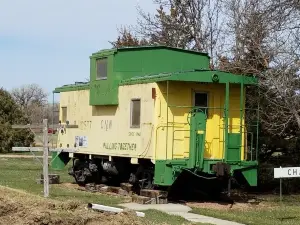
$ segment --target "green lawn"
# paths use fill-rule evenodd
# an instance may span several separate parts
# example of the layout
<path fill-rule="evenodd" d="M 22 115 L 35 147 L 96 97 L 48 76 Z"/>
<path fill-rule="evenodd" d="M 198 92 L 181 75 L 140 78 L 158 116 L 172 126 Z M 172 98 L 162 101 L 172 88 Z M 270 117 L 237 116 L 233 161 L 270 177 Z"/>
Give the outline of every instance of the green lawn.
<path fill-rule="evenodd" d="M 277 224 L 288 225 L 293 225 L 300 224 L 300 196 L 284 196 L 283 203 L 281 206 L 279 203 L 279 195 L 267 196 L 263 196 L 263 206 L 260 205 L 238 209 L 199 208 L 193 208 L 193 212 L 200 214 L 214 217 L 243 223 L 251 225 L 257 224 L 262 225 L 273 225 Z M 42 166 L 34 159 L 0 158 L 0 185 L 23 190 L 41 196 L 43 195 L 43 185 L 36 184 L 36 180 L 42 172 Z M 89 202 L 113 206 L 129 200 L 123 197 L 101 194 L 99 193 L 95 194 L 77 190 L 73 187 L 61 185 L 52 185 L 50 189 L 50 197 L 54 199 L 62 201 L 69 200 L 79 200 L 85 203 Z M 145 220 L 150 221 L 156 224 L 162 223 L 173 224 L 188 224 L 188 222 L 181 217 L 171 216 L 161 212 L 153 210 L 147 210 Z M 70 183 L 74 181 L 67 173 L 68 166 L 62 171 L 49 171 L 60 174 L 61 182 L 66 183 Z"/>
<path fill-rule="evenodd" d="M 279 196 L 272 195 L 272 196 L 263 196 L 263 205 L 253 206 L 242 209 L 215 209 L 213 210 L 205 208 L 193 208 L 193 212 L 198 214 L 205 215 L 238 222 L 249 225 L 273 225 L 277 224 L 286 225 L 300 225 L 300 215 L 299 211 L 300 207 L 300 198 L 298 195 L 294 196 L 285 196 L 282 203 L 279 202 Z"/>
<path fill-rule="evenodd" d="M 22 190 L 41 196 L 43 196 L 43 185 L 37 184 L 35 179 L 39 178 L 42 172 L 42 167 L 33 159 L 2 158 L 0 158 L 0 185 Z M 71 200 L 78 200 L 84 203 L 94 203 L 115 206 L 120 203 L 124 202 L 129 199 L 123 197 L 101 194 L 99 193 L 95 194 L 82 191 L 72 188 L 68 188 L 68 186 L 58 185 L 51 185 L 50 190 L 50 198 L 62 201 Z M 166 224 L 188 224 L 188 221 L 178 216 L 173 216 L 154 210 L 147 210 L 145 219 L 143 220 L 152 222 L 155 224 L 165 223 Z M 61 175 L 60 176 L 61 182 L 68 183 L 73 182 L 73 179 L 67 173 L 68 166 L 62 171 L 50 171 Z"/>

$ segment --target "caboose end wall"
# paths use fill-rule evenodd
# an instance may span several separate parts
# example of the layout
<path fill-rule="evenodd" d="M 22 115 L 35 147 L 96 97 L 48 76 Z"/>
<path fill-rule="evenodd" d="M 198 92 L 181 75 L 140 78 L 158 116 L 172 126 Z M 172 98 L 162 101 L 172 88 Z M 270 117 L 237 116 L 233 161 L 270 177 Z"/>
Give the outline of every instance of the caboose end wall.
<path fill-rule="evenodd" d="M 190 149 L 190 126 L 188 122 L 188 116 L 190 111 L 197 103 L 207 107 L 207 119 L 205 141 L 204 159 L 220 160 L 225 157 L 225 152 L 224 131 L 225 127 L 224 116 L 225 92 L 225 84 L 202 84 L 191 82 L 169 82 L 168 86 L 166 82 L 162 82 L 158 84 L 158 93 L 157 112 L 158 124 L 156 130 L 156 134 L 157 138 L 155 151 L 157 160 L 167 160 L 188 158 Z M 244 139 L 244 118 L 240 119 L 240 85 L 236 84 L 230 85 L 229 109 L 229 133 L 239 135 L 242 128 L 242 143 L 239 150 L 241 153 L 239 157 L 234 160 L 245 160 L 244 150 L 245 152 Z M 243 106 L 245 100 L 243 98 Z"/>

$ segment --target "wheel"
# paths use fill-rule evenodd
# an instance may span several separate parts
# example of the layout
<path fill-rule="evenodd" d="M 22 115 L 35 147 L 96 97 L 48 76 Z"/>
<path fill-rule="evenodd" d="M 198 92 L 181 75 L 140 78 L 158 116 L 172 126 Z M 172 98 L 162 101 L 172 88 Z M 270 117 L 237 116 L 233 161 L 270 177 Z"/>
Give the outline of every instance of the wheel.
<path fill-rule="evenodd" d="M 143 170 L 141 174 L 141 179 L 139 179 L 140 187 L 142 189 L 153 189 L 154 185 L 153 184 L 153 172 L 151 170 L 147 169 L 145 170 Z"/>
<path fill-rule="evenodd" d="M 85 168 L 85 162 L 79 159 L 74 159 L 76 160 L 73 160 L 72 176 L 74 177 L 76 183 L 81 186 L 86 184 L 86 176 L 84 172 Z"/>
<path fill-rule="evenodd" d="M 93 161 L 89 160 L 84 160 L 76 159 L 75 162 L 73 160 L 73 167 L 69 173 L 69 174 L 73 176 L 77 184 L 81 186 L 84 185 L 89 182 L 98 183 L 100 180 L 101 182 L 101 171 L 99 171 L 99 167 Z"/>

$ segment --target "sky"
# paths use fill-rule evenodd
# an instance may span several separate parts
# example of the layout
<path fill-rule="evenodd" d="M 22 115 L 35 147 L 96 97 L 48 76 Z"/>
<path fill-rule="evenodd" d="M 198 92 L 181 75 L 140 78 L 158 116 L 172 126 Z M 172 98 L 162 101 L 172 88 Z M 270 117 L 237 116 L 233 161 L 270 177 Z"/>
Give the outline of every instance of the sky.
<path fill-rule="evenodd" d="M 111 48 L 109 41 L 115 40 L 117 36 L 117 29 L 125 25 L 135 25 L 137 20 L 137 5 L 149 12 L 154 12 L 155 8 L 151 0 L 111 0 L 107 1 L 101 0 L 47 0 L 43 1 L 37 0 L 0 0 L 0 86 L 8 90 L 26 84 L 36 83 L 42 87 L 49 95 L 49 100 L 52 99 L 52 92 L 54 88 L 66 84 L 74 83 L 76 81 L 85 81 L 89 76 L 89 57 L 92 53 L 102 49 Z"/>

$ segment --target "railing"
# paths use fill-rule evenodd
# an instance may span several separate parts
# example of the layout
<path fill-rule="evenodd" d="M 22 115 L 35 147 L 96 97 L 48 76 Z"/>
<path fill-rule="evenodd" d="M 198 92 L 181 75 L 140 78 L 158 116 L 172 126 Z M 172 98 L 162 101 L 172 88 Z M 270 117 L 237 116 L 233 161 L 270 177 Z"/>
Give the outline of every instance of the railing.
<path fill-rule="evenodd" d="M 257 111 L 259 109 L 254 109 L 244 108 L 243 115 L 239 117 L 240 121 L 239 120 L 240 124 L 232 124 L 232 122 L 227 122 L 227 127 L 228 131 L 239 128 L 239 134 L 244 136 L 244 147 L 240 152 L 240 157 L 244 150 L 244 156 L 245 160 L 251 160 L 249 161 L 257 160 L 258 156 L 258 119 L 255 120 L 256 124 L 251 124 L 244 115 L 245 115 L 247 111 Z M 168 155 L 169 149 L 168 145 L 170 141 L 169 134 L 169 129 L 172 128 L 171 147 L 171 159 L 175 158 L 174 157 L 174 151 L 175 141 L 175 133 L 180 132 L 186 132 L 191 130 L 186 128 L 189 126 L 188 119 L 187 115 L 187 122 L 175 122 L 175 114 L 171 115 L 173 121 L 169 121 L 170 113 L 168 109 L 167 123 L 160 125 L 156 128 L 156 136 L 155 151 L 155 155 L 157 154 L 157 150 L 158 130 L 161 128 L 166 128 L 166 139 L 165 158 L 168 159 Z M 200 107 L 201 108 L 207 109 L 208 113 L 208 119 L 212 119 L 212 115 L 218 115 L 221 121 L 219 125 L 216 125 L 218 132 L 222 129 L 223 139 L 222 141 L 220 135 L 219 139 L 221 144 L 223 141 L 223 151 L 226 149 L 225 137 L 225 133 L 226 125 L 224 116 L 225 112 L 223 107 Z M 168 108 L 186 108 L 188 109 L 199 108 L 199 107 L 187 106 L 183 106 L 169 105 Z M 230 114 L 234 111 L 241 111 L 241 109 L 236 109 L 230 108 L 228 120 L 231 120 Z M 183 135 L 181 140 L 185 141 L 187 138 Z M 223 152 L 223 159 L 224 159 L 226 154 Z M 212 114 L 211 110 L 214 110 Z M 258 116 L 258 111 L 256 115 Z M 242 148 L 242 142 L 241 145 Z"/>

